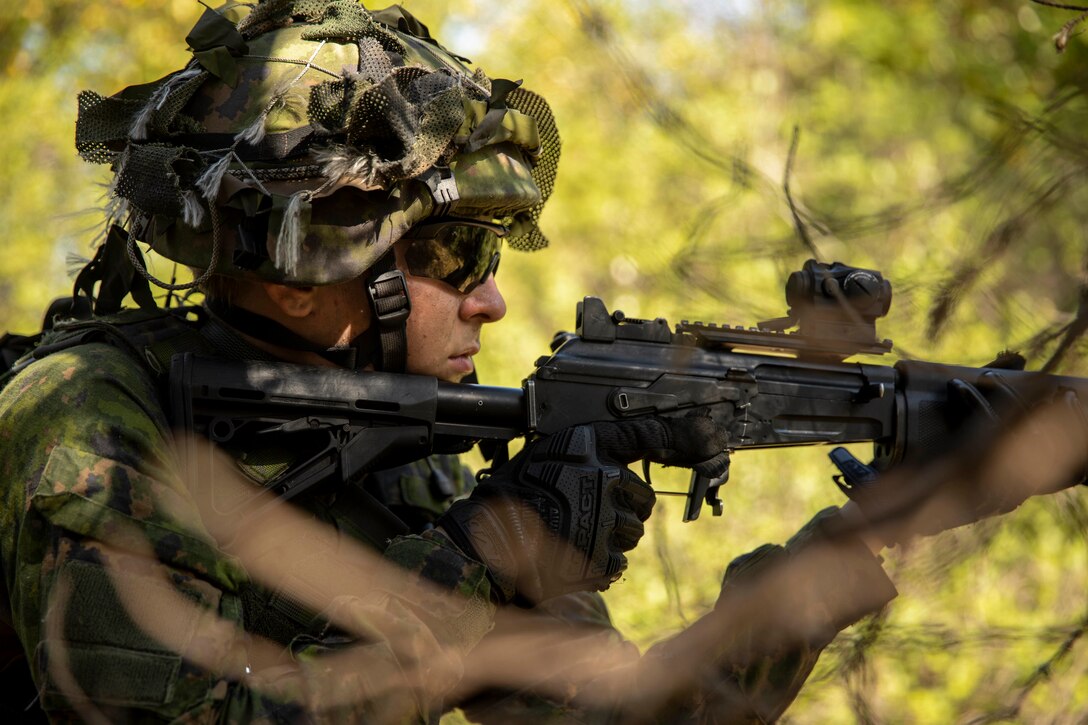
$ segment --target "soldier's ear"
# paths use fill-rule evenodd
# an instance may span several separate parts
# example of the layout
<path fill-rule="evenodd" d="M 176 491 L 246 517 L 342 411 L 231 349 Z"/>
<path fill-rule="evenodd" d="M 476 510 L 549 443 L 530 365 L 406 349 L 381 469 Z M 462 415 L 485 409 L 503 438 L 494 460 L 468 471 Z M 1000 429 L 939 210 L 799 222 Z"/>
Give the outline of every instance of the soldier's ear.
<path fill-rule="evenodd" d="M 287 316 L 295 318 L 303 318 L 309 316 L 314 311 L 315 295 L 315 287 L 301 287 L 289 286 L 268 282 L 262 282 L 261 285 L 268 297 L 277 308 Z"/>

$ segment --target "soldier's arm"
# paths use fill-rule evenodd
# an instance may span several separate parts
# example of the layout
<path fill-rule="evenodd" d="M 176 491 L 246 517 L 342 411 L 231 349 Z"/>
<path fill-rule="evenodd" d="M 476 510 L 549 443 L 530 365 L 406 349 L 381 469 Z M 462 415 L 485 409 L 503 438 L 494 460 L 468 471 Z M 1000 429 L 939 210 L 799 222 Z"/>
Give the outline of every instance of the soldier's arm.
<path fill-rule="evenodd" d="M 594 601 L 589 594 L 547 601 L 539 609 L 539 621 L 498 619 L 496 628 L 467 659 L 468 675 L 481 666 L 504 672 L 487 658 L 505 656 L 509 668 L 521 667 L 537 676 L 520 678 L 518 686 L 475 693 L 461 705 L 474 721 L 484 722 L 580 722 L 688 722 L 759 723 L 777 720 L 796 697 L 824 649 L 842 629 L 883 607 L 896 594 L 879 561 L 862 541 L 845 533 L 834 508 L 820 513 L 783 546 L 765 545 L 731 562 L 715 609 L 683 632 L 650 648 L 643 656 L 612 627 L 603 608 L 576 606 Z M 531 656 L 511 657 L 490 639 L 505 637 L 512 643 L 532 641 Z"/>
<path fill-rule="evenodd" d="M 821 512 L 784 546 L 765 545 L 735 560 L 728 568 L 718 609 L 708 619 L 717 624 L 713 628 L 702 626 L 651 648 L 644 656 L 614 628 L 602 597 L 593 591 L 551 598 L 532 610 L 518 610 L 515 618 L 499 615 L 495 628 L 465 662 L 469 674 L 489 666 L 490 643 L 536 631 L 551 632 L 533 640 L 532 655 L 523 663 L 527 671 L 543 661 L 560 661 L 562 666 L 542 668 L 539 682 L 477 691 L 458 704 L 473 722 L 609 722 L 620 716 L 672 722 L 705 718 L 723 722 L 761 722 L 779 717 L 796 697 L 823 650 L 839 631 L 866 614 L 875 612 L 896 594 L 875 554 L 881 547 L 851 535 L 841 537 L 835 527 L 865 530 L 831 510 Z M 472 481 L 450 455 L 416 463 L 378 477 L 393 494 L 382 497 L 403 512 L 426 512 L 433 518 L 449 504 L 436 493 L 447 488 L 434 481 L 436 470 L 444 480 Z M 687 681 L 657 675 L 663 671 L 686 672 Z M 655 685 L 671 679 L 671 691 Z M 638 678 L 658 680 L 645 687 Z"/>
<path fill-rule="evenodd" d="M 644 721 L 681 722 L 763 723 L 777 720 L 796 697 L 825 647 L 846 627 L 879 610 L 897 595 L 878 558 L 862 540 L 854 536 L 833 507 L 819 513 L 783 546 L 765 544 L 729 564 L 715 609 L 673 638 L 652 646 L 630 670 L 633 697 L 615 697 L 616 709 Z"/>
<path fill-rule="evenodd" d="M 836 527 L 865 533 L 865 528 L 828 510 L 818 515 L 784 546 L 765 545 L 735 560 L 727 569 L 720 604 L 710 619 L 719 623 L 714 632 L 702 627 L 651 648 L 644 656 L 614 628 L 603 599 L 596 592 L 581 592 L 547 600 L 533 610 L 517 610 L 518 617 L 498 616 L 495 627 L 464 664 L 470 674 L 489 666 L 492 644 L 538 630 L 551 633 L 537 638 L 523 666 L 528 669 L 544 661 L 561 662 L 559 667 L 542 668 L 539 682 L 475 692 L 458 704 L 472 721 L 484 723 L 573 721 L 605 722 L 634 717 L 671 722 L 707 718 L 723 722 L 765 721 L 779 717 L 796 697 L 824 648 L 846 625 L 881 608 L 895 593 L 875 555 L 883 547 L 862 537 L 838 535 Z M 437 456 L 371 478 L 376 494 L 408 520 L 433 520 L 448 507 L 450 496 L 465 496 L 473 481 L 454 456 Z M 686 669 L 697 658 L 697 666 L 689 669 L 687 682 L 673 681 L 672 692 L 638 684 L 637 674 Z M 709 647 L 704 634 L 716 638 Z M 640 690 L 650 694 L 640 703 Z M 849 516 L 850 504 L 841 512 Z"/>

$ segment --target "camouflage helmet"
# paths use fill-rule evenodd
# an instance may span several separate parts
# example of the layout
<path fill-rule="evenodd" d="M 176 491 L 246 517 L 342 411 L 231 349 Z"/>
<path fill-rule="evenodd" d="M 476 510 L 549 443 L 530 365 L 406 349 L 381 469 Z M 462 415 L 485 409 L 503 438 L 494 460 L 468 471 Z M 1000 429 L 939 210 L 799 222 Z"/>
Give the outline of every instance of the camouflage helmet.
<path fill-rule="evenodd" d="M 86 90 L 79 97 L 76 149 L 87 161 L 112 164 L 113 221 L 169 260 L 228 276 L 250 272 L 270 281 L 309 285 L 333 284 L 353 279 L 375 264 L 408 229 L 429 217 L 453 215 L 501 220 L 513 229 L 505 241 L 515 249 L 535 250 L 548 245 L 536 222 L 554 184 L 560 141 L 547 102 L 514 82 L 490 78 L 432 40 L 427 28 L 398 6 L 371 11 L 355 0 L 263 0 L 254 5 L 207 10 L 187 38 L 194 57 L 185 68 L 150 84 L 130 87 L 109 98 Z"/>

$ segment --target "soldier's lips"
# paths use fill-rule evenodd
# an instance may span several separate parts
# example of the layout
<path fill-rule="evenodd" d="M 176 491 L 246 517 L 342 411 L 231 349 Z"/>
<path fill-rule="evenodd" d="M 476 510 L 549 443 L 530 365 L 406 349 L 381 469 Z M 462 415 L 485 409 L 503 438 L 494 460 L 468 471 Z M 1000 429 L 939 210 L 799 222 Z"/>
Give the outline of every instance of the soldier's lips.
<path fill-rule="evenodd" d="M 456 374 L 462 375 L 466 375 L 472 372 L 474 368 L 474 365 L 471 357 L 467 356 L 459 356 L 449 358 L 451 367 Z"/>
<path fill-rule="evenodd" d="M 449 361 L 452 371 L 459 375 L 466 375 L 472 372 L 474 368 L 474 364 L 472 357 L 479 352 L 479 347 L 475 346 L 458 354 L 449 357 Z"/>

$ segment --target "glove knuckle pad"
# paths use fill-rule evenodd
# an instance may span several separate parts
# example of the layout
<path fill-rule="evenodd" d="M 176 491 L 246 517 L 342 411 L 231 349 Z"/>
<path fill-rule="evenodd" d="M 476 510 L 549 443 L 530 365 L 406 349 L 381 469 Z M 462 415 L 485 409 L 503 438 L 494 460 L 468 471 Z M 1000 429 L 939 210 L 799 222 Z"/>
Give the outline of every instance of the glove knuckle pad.
<path fill-rule="evenodd" d="M 617 512 L 614 529 L 611 539 L 613 546 L 620 551 L 628 551 L 634 548 L 641 539 L 645 531 L 642 521 L 634 516 L 623 512 Z"/>
<path fill-rule="evenodd" d="M 542 446 L 538 446 L 534 454 L 535 459 L 591 464 L 597 461 L 596 450 L 597 440 L 593 427 L 588 425 L 581 425 L 563 430 L 548 437 Z"/>
<path fill-rule="evenodd" d="M 627 569 L 628 563 L 627 557 L 622 554 L 611 554 L 608 559 L 607 569 L 605 573 L 606 581 L 599 589 L 605 589 L 611 583 L 617 580 L 623 572 Z"/>
<path fill-rule="evenodd" d="M 653 490 L 640 479 L 626 470 L 624 475 L 613 491 L 613 500 L 617 506 L 632 511 L 640 520 L 644 521 L 649 517 L 656 502 L 656 496 Z"/>

